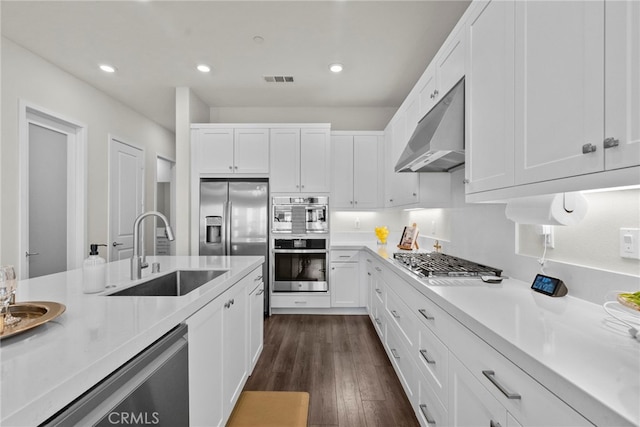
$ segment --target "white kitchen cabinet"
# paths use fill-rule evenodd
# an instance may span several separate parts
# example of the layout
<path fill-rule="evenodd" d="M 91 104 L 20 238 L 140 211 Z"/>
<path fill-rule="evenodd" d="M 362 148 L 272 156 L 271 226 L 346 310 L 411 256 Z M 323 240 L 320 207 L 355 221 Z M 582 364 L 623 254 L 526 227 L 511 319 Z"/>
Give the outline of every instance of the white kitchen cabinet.
<path fill-rule="evenodd" d="M 406 347 L 399 331 L 393 321 L 389 320 L 386 324 L 385 349 L 409 401 L 415 409 L 415 404 L 417 400 L 417 373 L 416 368 L 411 357 L 410 350 Z M 388 313 L 385 314 L 388 320 Z"/>
<path fill-rule="evenodd" d="M 271 169 L 270 178 L 271 192 L 304 193 L 330 192 L 330 133 L 328 125 L 326 128 L 293 128 L 271 129 L 271 144 L 270 153 Z"/>
<path fill-rule="evenodd" d="M 201 174 L 269 174 L 269 134 L 268 129 L 256 128 L 224 128 L 202 125 L 192 129 L 192 141 L 193 157 L 196 173 Z"/>
<path fill-rule="evenodd" d="M 332 182 L 331 197 L 331 204 L 333 209 L 372 209 L 381 207 L 380 196 L 380 191 L 382 174 L 380 165 L 381 161 L 381 149 L 380 136 L 375 133 L 369 135 L 365 132 L 354 134 L 343 132 L 333 132 L 331 141 L 331 178 Z"/>
<path fill-rule="evenodd" d="M 507 426 L 507 412 L 504 408 L 455 356 L 450 355 L 449 363 L 450 369 L 449 425 L 453 427 L 482 426 L 496 427 L 501 426 Z"/>
<path fill-rule="evenodd" d="M 605 130 L 604 137 L 616 140 L 618 145 L 605 150 L 605 169 L 609 170 L 639 165 L 640 161 L 640 2 L 633 0 L 625 1 L 605 1 Z"/>
<path fill-rule="evenodd" d="M 300 192 L 300 128 L 285 128 L 283 129 L 270 129 L 270 161 L 271 165 L 270 178 L 270 192 Z"/>
<path fill-rule="evenodd" d="M 445 426 L 449 425 L 449 417 L 447 409 L 441 402 L 430 386 L 430 384 L 425 378 L 418 369 L 416 377 L 417 381 L 417 389 L 416 394 L 417 404 L 415 409 L 418 420 L 423 427 L 432 427 Z"/>
<path fill-rule="evenodd" d="M 514 1 L 493 0 L 478 3 L 469 18 L 467 33 L 467 72 L 465 80 L 466 113 L 465 118 L 466 145 L 465 150 L 465 192 L 471 193 L 512 186 L 514 185 L 514 30 L 515 17 Z"/>
<path fill-rule="evenodd" d="M 419 118 L 422 118 L 436 103 L 437 95 L 436 70 L 436 66 L 434 62 L 432 62 L 425 71 L 418 82 L 419 88 Z"/>
<path fill-rule="evenodd" d="M 407 143 L 408 139 L 406 135 L 406 113 L 401 113 L 396 115 L 385 130 L 385 156 L 386 160 L 385 169 L 385 207 L 393 207 L 413 204 L 418 202 L 419 184 L 419 174 L 415 173 L 395 173 L 395 165 L 399 158 Z"/>
<path fill-rule="evenodd" d="M 604 1 L 560 1 L 530 2 L 515 1 L 515 54 L 515 183 L 519 185 L 602 171 L 604 167 L 603 137 L 604 133 Z"/>
<path fill-rule="evenodd" d="M 186 320 L 189 330 L 189 373 L 190 421 L 191 425 L 224 425 L 230 414 L 248 377 L 249 339 L 249 308 L 247 288 L 253 287 L 255 277 L 262 275 L 262 267 L 259 267 Z"/>
<path fill-rule="evenodd" d="M 330 263 L 331 267 L 329 279 L 329 289 L 331 297 L 331 307 L 359 307 L 363 306 L 360 296 L 359 266 L 358 251 L 346 250 L 332 250 L 330 253 Z"/>
<path fill-rule="evenodd" d="M 223 349 L 223 407 L 226 420 L 230 414 L 241 392 L 248 376 L 247 362 L 248 354 L 247 348 L 248 344 L 247 336 L 248 330 L 248 302 L 245 288 L 253 283 L 253 277 L 252 273 L 244 279 L 241 288 L 233 290 L 223 308 L 223 339 L 221 345 Z M 253 272 L 260 274 L 261 270 Z"/>
<path fill-rule="evenodd" d="M 222 385 L 223 371 L 223 319 L 223 308 L 229 296 L 224 293 L 187 319 L 189 343 L 189 416 L 191 425 L 223 425 L 225 421 L 223 405 L 223 389 Z"/>
<path fill-rule="evenodd" d="M 262 280 L 262 275 L 258 275 L 254 280 L 254 284 L 259 283 L 252 291 L 250 286 L 246 289 L 250 291 L 248 296 L 249 304 L 249 355 L 248 360 L 249 364 L 248 369 L 251 375 L 263 349 L 264 317 L 264 284 Z"/>

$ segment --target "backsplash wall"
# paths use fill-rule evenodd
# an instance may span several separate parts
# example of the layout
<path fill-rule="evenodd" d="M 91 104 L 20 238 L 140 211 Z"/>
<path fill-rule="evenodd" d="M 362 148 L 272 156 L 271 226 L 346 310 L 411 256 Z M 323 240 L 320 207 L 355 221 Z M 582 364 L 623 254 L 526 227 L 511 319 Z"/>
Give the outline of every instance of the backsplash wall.
<path fill-rule="evenodd" d="M 452 207 L 444 209 L 429 209 L 417 211 L 383 210 L 372 212 L 336 212 L 331 215 L 331 233 L 359 233 L 368 241 L 375 241 L 373 227 L 386 224 L 392 232 L 400 233 L 405 225 L 416 222 L 420 230 L 420 244 L 422 249 L 431 250 L 435 238 L 441 242 L 443 252 L 503 269 L 503 274 L 529 283 L 540 270 L 538 260 L 542 253 L 541 237 L 528 231 L 531 226 L 518 226 L 505 217 L 505 204 L 469 204 L 465 203 L 463 183 L 464 170 L 454 172 L 452 179 Z M 638 190 L 603 193 L 588 193 L 590 218 L 582 226 L 556 227 L 556 252 L 548 250 L 545 274 L 563 279 L 569 287 L 571 295 L 600 305 L 608 292 L 615 289 L 640 290 L 638 263 L 634 260 L 615 262 L 618 252 L 617 244 L 602 244 L 603 234 L 610 234 L 609 230 L 625 227 L 638 227 L 640 195 Z M 611 216 L 611 206 L 618 206 L 619 215 Z M 360 229 L 354 228 L 355 218 L 359 219 Z M 433 220 L 436 224 L 436 233 L 431 233 Z M 631 220 L 635 215 L 636 225 Z"/>

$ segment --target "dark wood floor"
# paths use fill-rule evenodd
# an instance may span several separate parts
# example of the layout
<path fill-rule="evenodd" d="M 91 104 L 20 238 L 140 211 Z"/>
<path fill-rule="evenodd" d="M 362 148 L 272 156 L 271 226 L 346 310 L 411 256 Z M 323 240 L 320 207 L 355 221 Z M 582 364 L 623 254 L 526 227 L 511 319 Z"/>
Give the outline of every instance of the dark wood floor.
<path fill-rule="evenodd" d="M 265 320 L 264 349 L 253 373 L 243 390 L 283 391 L 306 391 L 310 392 L 309 427 L 338 426 L 342 427 L 373 426 L 387 427 L 398 426 L 418 426 L 418 422 L 368 316 L 280 315 L 274 315 Z"/>

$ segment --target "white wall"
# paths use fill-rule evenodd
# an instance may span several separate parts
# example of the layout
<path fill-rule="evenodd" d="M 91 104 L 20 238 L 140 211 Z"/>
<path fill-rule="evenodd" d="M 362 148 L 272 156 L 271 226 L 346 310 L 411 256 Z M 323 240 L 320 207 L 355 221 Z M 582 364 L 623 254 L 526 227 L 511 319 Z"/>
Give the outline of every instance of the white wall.
<path fill-rule="evenodd" d="M 445 209 L 432 209 L 421 211 L 384 210 L 375 212 L 338 212 L 331 215 L 331 233 L 340 233 L 354 240 L 358 237 L 371 242 L 375 241 L 373 226 L 387 225 L 392 232 L 398 235 L 403 226 L 416 222 L 420 230 L 420 245 L 422 249 L 431 250 L 435 239 L 439 240 L 443 252 L 502 269 L 504 275 L 528 282 L 541 270 L 537 261 L 542 253 L 540 237 L 530 232 L 517 234 L 518 226 L 505 217 L 505 204 L 465 204 L 463 177 L 464 169 L 452 173 L 452 207 Z M 583 225 L 564 227 L 557 232 L 556 243 L 561 250 L 556 252 L 548 251 L 545 273 L 551 276 L 561 278 L 568 286 L 570 295 L 599 304 L 603 302 L 608 292 L 618 289 L 631 290 L 640 290 L 640 261 L 619 259 L 617 245 L 612 242 L 612 236 L 619 227 L 638 227 L 640 202 L 637 190 L 587 194 L 590 204 L 590 216 Z M 356 216 L 360 221 L 360 230 L 353 228 Z M 393 252 L 396 242 L 390 240 L 389 252 Z M 614 205 L 620 211 L 615 215 L 610 214 Z M 436 222 L 436 232 L 432 233 L 432 222 Z M 518 247 L 522 248 L 523 255 L 519 253 Z"/>
<path fill-rule="evenodd" d="M 267 108 L 251 107 L 223 108 L 210 108 L 210 122 L 215 123 L 331 123 L 331 130 L 352 130 L 356 129 L 372 131 L 377 130 L 383 130 L 397 109 L 397 107 L 382 108 L 361 108 L 355 107 L 351 108 L 313 107 Z"/>
<path fill-rule="evenodd" d="M 113 134 L 126 141 L 145 148 L 145 208 L 153 208 L 156 162 L 157 155 L 175 159 L 175 142 L 173 133 L 95 88 L 69 74 L 7 39 L 2 38 L 2 98 L 1 193 L 3 198 L 0 240 L 2 258 L 0 263 L 18 265 L 18 169 L 18 102 L 22 100 L 73 120 L 83 123 L 88 126 L 87 189 L 87 243 L 108 243 L 108 135 Z M 153 236 L 150 220 L 146 235 Z M 151 238 L 147 238 L 147 244 L 150 249 Z M 103 248 L 102 256 L 107 255 Z"/>

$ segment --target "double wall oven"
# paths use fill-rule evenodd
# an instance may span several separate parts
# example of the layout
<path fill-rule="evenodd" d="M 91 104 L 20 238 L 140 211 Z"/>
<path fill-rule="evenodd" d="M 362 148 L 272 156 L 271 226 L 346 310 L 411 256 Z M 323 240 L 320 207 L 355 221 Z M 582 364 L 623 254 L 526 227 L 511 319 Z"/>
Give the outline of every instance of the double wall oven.
<path fill-rule="evenodd" d="M 272 201 L 272 292 L 277 293 L 306 292 L 328 292 L 327 274 L 329 242 L 328 211 L 328 197 L 323 196 L 315 197 L 274 197 Z"/>

